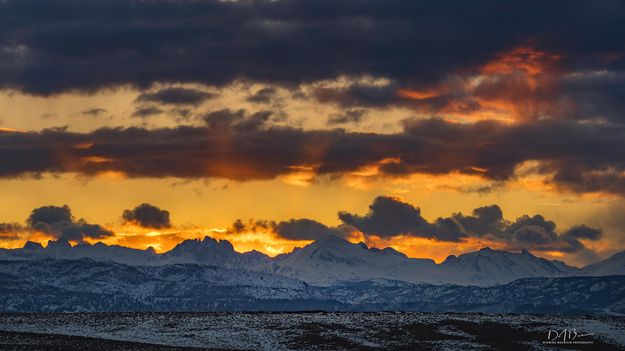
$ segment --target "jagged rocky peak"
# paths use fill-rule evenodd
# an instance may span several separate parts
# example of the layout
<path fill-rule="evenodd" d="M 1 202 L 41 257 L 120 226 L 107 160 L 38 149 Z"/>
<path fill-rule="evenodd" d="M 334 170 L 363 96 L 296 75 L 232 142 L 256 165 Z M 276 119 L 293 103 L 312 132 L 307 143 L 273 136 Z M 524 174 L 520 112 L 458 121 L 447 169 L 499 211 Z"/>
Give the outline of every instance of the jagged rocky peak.
<path fill-rule="evenodd" d="M 453 255 L 449 255 L 442 263 L 442 264 L 451 263 L 455 262 L 458 258 L 457 256 L 452 254 Z"/>
<path fill-rule="evenodd" d="M 43 245 L 41 243 L 30 241 L 28 241 L 24 244 L 23 249 L 29 251 L 34 251 L 41 250 L 43 249 Z"/>
<path fill-rule="evenodd" d="M 47 244 L 46 249 L 51 250 L 49 249 L 56 250 L 69 249 L 72 247 L 70 243 L 67 239 L 63 238 L 59 238 L 58 240 L 49 240 Z"/>
<path fill-rule="evenodd" d="M 179 258 L 186 262 L 194 262 L 203 263 L 220 264 L 240 254 L 235 251 L 233 246 L 228 240 L 218 240 L 208 236 L 206 236 L 202 239 L 189 239 L 182 242 L 177 245 L 171 250 L 163 254 L 163 257 L 170 259 Z"/>
<path fill-rule="evenodd" d="M 219 249 L 227 251 L 234 251 L 233 245 L 228 241 L 223 239 L 219 240 L 208 236 L 206 236 L 202 239 L 189 239 L 185 240 L 177 245 L 172 251 L 183 249 L 207 249 L 212 250 Z"/>

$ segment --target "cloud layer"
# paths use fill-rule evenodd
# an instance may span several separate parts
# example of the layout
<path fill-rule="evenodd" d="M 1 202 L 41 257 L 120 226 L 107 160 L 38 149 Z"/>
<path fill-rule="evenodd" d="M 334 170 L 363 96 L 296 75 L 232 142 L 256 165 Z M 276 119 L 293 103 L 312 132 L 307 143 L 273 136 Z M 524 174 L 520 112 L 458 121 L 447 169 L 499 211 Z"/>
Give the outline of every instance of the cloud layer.
<path fill-rule="evenodd" d="M 106 128 L 87 133 L 70 132 L 63 129 L 52 129 L 35 132 L 0 131 L 0 177 L 7 178 L 51 172 L 56 173 L 74 172 L 90 176 L 114 171 L 128 177 L 225 178 L 235 180 L 271 179 L 294 172 L 299 167 L 310 169 L 317 175 L 348 174 L 367 166 L 379 167 L 379 176 L 399 177 L 412 174 L 447 174 L 453 172 L 478 175 L 490 180 L 499 181 L 515 178 L 515 169 L 527 162 L 535 162 L 536 166 L 526 172 L 542 175 L 555 187 L 580 193 L 591 192 L 625 194 L 625 127 L 607 124 L 549 120 L 511 125 L 492 121 L 464 124 L 452 123 L 438 118 L 405 120 L 403 132 L 392 134 L 360 133 L 341 130 L 305 130 L 297 128 L 272 126 L 267 123 L 273 113 L 265 111 L 250 114 L 243 111 L 220 110 L 206 115 L 206 126 L 157 129 L 129 128 Z"/>
<path fill-rule="evenodd" d="M 338 217 L 343 224 L 336 227 L 330 227 L 311 219 L 302 218 L 283 221 L 253 220 L 246 222 L 237 220 L 228 231 L 230 234 L 251 233 L 271 233 L 286 240 L 315 240 L 335 236 L 346 238 L 357 237 L 358 232 L 367 237 L 375 237 L 385 239 L 390 243 L 395 238 L 417 238 L 430 239 L 435 243 L 461 243 L 476 239 L 484 243 L 494 245 L 515 251 L 526 249 L 537 251 L 584 255 L 595 258 L 597 254 L 584 243 L 600 241 L 603 237 L 602 230 L 582 225 L 577 225 L 565 230 L 558 230 L 555 222 L 546 219 L 541 215 L 524 215 L 512 221 L 505 219 L 501 208 L 495 204 L 474 209 L 470 215 L 455 213 L 448 217 L 440 217 L 430 222 L 422 216 L 421 209 L 394 197 L 378 196 L 369 207 L 369 212 L 363 215 L 355 214 L 339 210 Z"/>
<path fill-rule="evenodd" d="M 38 94 L 51 94 L 69 90 L 93 91 L 101 88 L 128 84 L 144 88 L 155 82 L 197 82 L 216 86 L 240 79 L 287 85 L 333 78 L 341 75 L 387 77 L 403 85 L 416 87 L 441 80 L 453 72 L 472 70 L 498 54 L 530 40 L 540 51 L 557 52 L 566 67 L 593 68 L 611 58 L 610 67 L 622 68 L 622 58 L 614 58 L 614 53 L 622 52 L 623 32 L 615 29 L 624 21 L 625 5 L 619 2 L 554 1 L 547 4 L 541 1 L 513 1 L 498 5 L 488 1 L 461 3 L 453 1 L 425 1 L 414 3 L 396 0 L 388 1 L 316 1 L 294 0 L 272 1 L 166 1 L 132 2 L 117 0 L 103 2 L 90 0 L 78 2 L 66 0 L 45 4 L 35 1 L 10 1 L 0 2 L 0 78 L 0 86 Z"/>
<path fill-rule="evenodd" d="M 89 176 L 112 171 L 128 177 L 225 178 L 235 180 L 273 179 L 305 168 L 315 175 L 341 175 L 376 166 L 381 176 L 461 173 L 479 175 L 494 181 L 511 180 L 519 166 L 534 161 L 533 173 L 546 177 L 554 188 L 580 193 L 599 192 L 625 194 L 624 136 L 625 34 L 615 29 L 625 20 L 625 4 L 611 1 L 598 4 L 579 1 L 515 1 L 498 4 L 486 1 L 466 3 L 431 1 L 408 3 L 401 1 L 319 1 L 297 0 L 269 1 L 80 1 L 60 0 L 53 5 L 13 0 L 0 2 L 0 88 L 47 96 L 63 92 L 91 93 L 105 88 L 134 87 L 140 90 L 132 116 L 142 118 L 146 126 L 148 117 L 178 114 L 178 122 L 205 112 L 205 126 L 169 128 L 107 128 L 79 134 L 60 129 L 20 133 L 0 131 L 0 177 L 17 177 L 32 174 L 74 172 Z M 194 110 L 218 95 L 211 92 L 237 82 L 257 83 L 244 99 L 248 105 L 265 105 L 286 99 L 307 99 L 309 103 L 337 105 L 338 113 L 317 117 L 331 126 L 352 126 L 386 118 L 380 110 L 398 107 L 422 115 L 441 117 L 407 119 L 398 133 L 359 133 L 347 130 L 306 130 L 295 127 L 277 127 L 273 121 L 281 111 L 249 111 L 229 109 L 210 112 Z M 102 107 L 83 110 L 84 115 L 97 116 L 107 111 Z M 291 91 L 291 97 L 279 96 L 278 91 Z"/>
<path fill-rule="evenodd" d="M 141 94 L 137 99 L 138 102 L 147 103 L 159 103 L 167 105 L 198 105 L 214 97 L 214 94 L 209 93 L 199 90 L 184 88 L 178 88 L 172 87 L 170 88 L 166 88 L 153 92 L 146 92 Z"/>
<path fill-rule="evenodd" d="M 380 196 L 373 200 L 368 213 L 356 214 L 343 211 L 338 212 L 339 226 L 330 226 L 309 218 L 293 218 L 285 220 L 270 220 L 252 219 L 245 221 L 238 219 L 225 231 L 215 231 L 223 234 L 225 238 L 241 235 L 250 240 L 250 235 L 268 236 L 279 242 L 297 242 L 318 240 L 334 236 L 352 240 L 371 240 L 389 245 L 414 238 L 429 240 L 431 245 L 444 247 L 450 244 L 491 245 L 513 251 L 524 249 L 541 252 L 572 255 L 582 257 L 586 260 L 595 260 L 598 256 L 590 244 L 604 240 L 603 231 L 581 224 L 562 230 L 558 229 L 555 223 L 539 215 L 524 215 L 513 220 L 506 219 L 500 207 L 493 205 L 476 208 L 469 214 L 456 213 L 430 221 L 423 217 L 419 208 L 396 197 Z M 15 242 L 32 238 L 34 234 L 43 234 L 48 237 L 81 243 L 87 240 L 100 240 L 115 239 L 116 235 L 112 230 L 97 224 L 92 224 L 83 219 L 75 220 L 69 207 L 65 206 L 44 206 L 33 209 L 24 225 L 19 223 L 0 223 L 0 241 Z M 185 229 L 172 226 L 169 211 L 144 203 L 130 210 L 124 210 L 121 225 L 128 223 L 152 230 L 174 229 L 176 233 L 159 233 L 155 236 L 139 232 L 132 234 L 126 226 L 124 236 L 116 238 L 128 243 L 141 243 L 148 237 L 151 243 L 155 240 L 182 240 L 190 235 L 197 235 L 196 231 L 186 234 Z"/>
<path fill-rule="evenodd" d="M 441 217 L 431 223 L 421 216 L 420 209 L 402 201 L 396 198 L 380 196 L 376 198 L 370 208 L 370 212 L 363 216 L 353 214 L 345 212 L 339 212 L 339 218 L 346 224 L 353 226 L 364 234 L 385 237 L 391 237 L 403 235 L 435 239 L 441 241 L 462 241 L 469 238 L 481 238 L 505 244 L 507 247 L 516 249 L 525 248 L 541 251 L 555 251 L 569 253 L 573 253 L 586 249 L 581 240 L 595 241 L 601 239 L 602 234 L 600 230 L 583 225 L 575 226 L 563 232 L 557 232 L 555 222 L 547 220 L 541 215 L 530 216 L 526 215 L 518 218 L 514 221 L 508 221 L 504 219 L 502 210 L 496 205 L 475 208 L 470 216 L 457 213 L 449 217 Z"/>

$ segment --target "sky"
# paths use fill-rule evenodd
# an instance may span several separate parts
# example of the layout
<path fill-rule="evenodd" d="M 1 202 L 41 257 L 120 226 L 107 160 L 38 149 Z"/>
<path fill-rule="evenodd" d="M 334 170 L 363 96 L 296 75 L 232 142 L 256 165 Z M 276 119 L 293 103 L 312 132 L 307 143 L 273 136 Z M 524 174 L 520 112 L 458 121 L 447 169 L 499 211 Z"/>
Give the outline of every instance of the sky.
<path fill-rule="evenodd" d="M 0 0 L 0 247 L 16 248 L 28 241 L 69 240 L 75 244 L 102 242 L 165 252 L 184 239 L 210 236 L 231 241 L 238 251 L 257 250 L 273 256 L 331 235 L 377 247 L 391 246 L 413 257 L 443 258 L 486 247 L 515 251 L 525 248 L 540 256 L 579 266 L 595 262 L 625 248 L 625 29 L 625 3 L 621 1 L 383 1 L 361 0 L 194 1 L 62 0 L 52 2 Z"/>

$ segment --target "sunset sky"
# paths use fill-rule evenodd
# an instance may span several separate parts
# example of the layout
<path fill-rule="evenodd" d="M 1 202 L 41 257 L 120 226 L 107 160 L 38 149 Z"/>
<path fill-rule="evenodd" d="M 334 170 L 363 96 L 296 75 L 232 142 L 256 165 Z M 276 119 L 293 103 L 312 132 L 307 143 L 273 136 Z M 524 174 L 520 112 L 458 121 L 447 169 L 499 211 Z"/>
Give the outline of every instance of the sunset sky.
<path fill-rule="evenodd" d="M 430 257 L 439 262 L 447 256 L 487 247 L 517 251 L 525 247 L 537 255 L 579 265 L 595 262 L 625 248 L 625 3 L 620 1 L 380 1 L 358 0 L 196 1 L 62 0 L 51 2 L 0 0 L 0 247 L 19 248 L 28 240 L 43 242 L 61 237 L 76 243 L 104 243 L 166 251 L 183 239 L 210 236 L 230 240 L 238 251 L 257 250 L 273 256 L 332 234 L 376 247 L 392 246 L 412 257 Z"/>

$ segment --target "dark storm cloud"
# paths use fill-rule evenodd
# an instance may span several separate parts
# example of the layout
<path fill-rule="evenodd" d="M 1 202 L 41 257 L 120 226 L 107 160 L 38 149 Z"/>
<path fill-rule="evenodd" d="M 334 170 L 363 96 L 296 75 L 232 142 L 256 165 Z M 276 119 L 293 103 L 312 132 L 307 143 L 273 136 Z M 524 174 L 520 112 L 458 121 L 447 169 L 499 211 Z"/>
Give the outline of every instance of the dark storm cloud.
<path fill-rule="evenodd" d="M 21 224 L 17 223 L 0 223 L 0 240 L 7 240 L 18 239 L 21 231 L 22 233 L 25 229 Z"/>
<path fill-rule="evenodd" d="M 108 112 L 109 111 L 103 108 L 93 108 L 91 109 L 85 110 L 80 113 L 83 115 L 92 117 L 96 117 L 104 113 Z"/>
<path fill-rule="evenodd" d="M 455 213 L 448 217 L 440 217 L 431 222 L 423 217 L 420 209 L 395 197 L 380 196 L 375 198 L 367 214 L 361 215 L 339 210 L 338 216 L 342 224 L 336 227 L 331 227 L 311 219 L 303 218 L 280 221 L 263 220 L 235 221 L 229 229 L 229 233 L 272 233 L 287 240 L 315 240 L 334 236 L 346 238 L 356 230 L 365 235 L 386 238 L 404 236 L 431 239 L 441 242 L 464 242 L 471 239 L 480 239 L 498 244 L 509 250 L 529 249 L 539 251 L 553 251 L 580 254 L 591 257 L 597 254 L 585 245 L 583 241 L 596 241 L 603 238 L 603 231 L 583 225 L 578 225 L 560 232 L 555 223 L 539 215 L 530 216 L 524 215 L 513 221 L 506 220 L 500 207 L 496 205 L 485 206 L 474 209 L 470 215 Z"/>
<path fill-rule="evenodd" d="M 355 109 L 351 110 L 347 110 L 342 113 L 330 116 L 327 122 L 328 125 L 333 125 L 351 123 L 357 123 L 361 121 L 366 112 L 364 109 Z"/>
<path fill-rule="evenodd" d="M 222 110 L 214 111 L 206 114 L 203 119 L 209 129 L 216 131 L 223 131 L 225 132 L 231 130 L 239 132 L 247 132 L 260 131 L 273 114 L 273 111 L 260 111 L 249 114 L 243 108 L 235 111 L 228 109 L 224 109 Z"/>
<path fill-rule="evenodd" d="M 156 229 L 171 228 L 170 215 L 167 210 L 163 210 L 155 206 L 146 203 L 142 203 L 131 210 L 128 209 L 123 211 L 122 217 L 125 222 L 135 224 L 145 228 L 151 228 Z"/>
<path fill-rule="evenodd" d="M 132 115 L 134 117 L 145 118 L 160 114 L 164 112 L 163 110 L 155 106 L 149 106 L 151 107 L 136 108 Z"/>
<path fill-rule="evenodd" d="M 360 83 L 354 83 L 345 87 L 339 88 L 329 88 L 321 87 L 314 90 L 313 94 L 316 100 L 323 103 L 332 103 L 344 108 L 357 106 L 362 107 L 372 107 L 379 108 L 386 107 L 392 104 L 411 103 L 404 99 L 400 99 L 397 93 L 398 86 L 395 84 L 388 84 L 380 85 Z"/>
<path fill-rule="evenodd" d="M 556 251 L 570 253 L 576 253 L 587 249 L 579 239 L 594 241 L 602 239 L 602 232 L 598 229 L 588 227 L 584 225 L 575 226 L 559 234 L 555 222 L 546 219 L 541 215 L 529 216 L 525 215 L 511 222 L 503 219 L 503 213 L 497 205 L 475 209 L 470 217 L 459 213 L 451 216 L 456 225 L 454 229 L 458 234 L 462 233 L 465 237 L 480 237 L 503 242 L 513 249 L 528 248 L 540 251 Z"/>
<path fill-rule="evenodd" d="M 348 233 L 337 228 L 332 228 L 325 225 L 314 220 L 302 218 L 300 219 L 292 219 L 288 221 L 281 221 L 276 223 L 273 227 L 275 233 L 284 238 L 294 240 L 315 240 L 332 236 L 345 237 Z"/>
<path fill-rule="evenodd" d="M 560 234 L 557 233 L 555 222 L 545 220 L 543 216 L 539 215 L 535 215 L 532 217 L 526 215 L 509 224 L 500 232 L 494 234 L 499 238 L 507 241 L 511 246 L 532 248 L 536 250 L 547 251 L 557 251 L 569 253 L 574 253 L 586 249 L 580 239 L 595 241 L 601 238 L 602 234 L 600 230 L 588 227 L 583 225 L 574 227 Z"/>
<path fill-rule="evenodd" d="M 564 77 L 560 93 L 557 97 L 562 100 L 573 102 L 575 107 L 569 111 L 569 117 L 581 120 L 595 118 L 601 118 L 612 121 L 621 122 L 625 122 L 625 70 L 622 66 L 619 71 L 600 70 L 573 74 Z"/>
<path fill-rule="evenodd" d="M 511 1 L 503 3 L 482 0 L 466 2 L 432 0 L 415 2 L 359 0 L 319 1 L 297 0 L 267 1 L 130 1 L 62 0 L 49 3 L 32 0 L 11 0 L 0 2 L 0 87 L 45 95 L 71 90 L 92 91 L 102 88 L 129 84 L 145 88 L 156 82 L 195 82 L 221 86 L 238 78 L 286 85 L 335 78 L 340 75 L 386 77 L 401 84 L 415 87 L 437 81 L 453 72 L 470 71 L 497 53 L 530 41 L 540 50 L 555 52 L 563 57 L 563 67 L 581 69 L 623 69 L 623 58 L 614 54 L 622 53 L 625 31 L 616 30 L 625 20 L 625 4 L 617 1 L 592 2 L 582 1 Z"/>
<path fill-rule="evenodd" d="M 198 90 L 186 88 L 177 88 L 167 88 L 154 92 L 150 92 L 142 93 L 136 100 L 139 102 L 151 102 L 172 105 L 191 105 L 196 106 L 216 96 L 217 95 Z"/>
<path fill-rule="evenodd" d="M 292 219 L 285 221 L 251 220 L 244 222 L 239 219 L 235 221 L 229 230 L 230 233 L 263 232 L 271 232 L 282 238 L 290 240 L 316 240 L 333 236 L 346 238 L 350 232 L 346 228 L 334 227 L 329 227 L 315 220 L 304 218 L 298 219 Z"/>
<path fill-rule="evenodd" d="M 344 212 L 339 212 L 339 219 L 345 223 L 355 227 L 366 234 L 374 234 L 380 236 L 394 236 L 402 234 L 410 234 L 427 237 L 431 237 L 434 232 L 432 226 L 421 216 L 420 209 L 409 204 L 390 197 L 381 196 L 376 198 L 371 206 L 368 214 L 361 216 Z"/>
<path fill-rule="evenodd" d="M 311 167 L 317 176 L 345 174 L 372 165 L 378 165 L 382 176 L 398 177 L 418 173 L 443 175 L 452 172 L 476 175 L 495 181 L 505 181 L 515 177 L 515 168 L 526 161 L 536 161 L 535 167 L 525 171 L 543 175 L 553 185 L 567 191 L 625 194 L 625 128 L 608 124 L 561 121 L 540 121 L 510 125 L 489 121 L 466 124 L 451 123 L 440 119 L 406 120 L 404 131 L 396 134 L 359 133 L 342 130 L 305 130 L 296 128 L 271 126 L 266 123 L 272 114 L 269 110 L 252 113 L 244 111 L 221 110 L 207 114 L 204 119 L 207 126 L 153 129 L 133 128 L 105 128 L 87 133 L 72 132 L 62 129 L 50 129 L 39 132 L 20 132 L 0 131 L 0 177 L 6 178 L 51 173 L 75 172 L 89 176 L 109 171 L 120 172 L 129 177 L 161 178 L 166 177 L 195 178 L 211 177 L 244 180 L 270 179 L 296 171 L 298 167 Z"/>
<path fill-rule="evenodd" d="M 54 206 L 46 206 L 38 208 L 33 210 L 27 221 L 31 226 L 35 226 L 38 223 L 50 224 L 54 223 L 65 222 L 73 222 L 73 217 L 70 208 L 66 205 L 62 207 Z"/>
<path fill-rule="evenodd" d="M 349 111 L 365 111 L 361 108 L 383 109 L 391 107 L 401 107 L 411 109 L 426 114 L 435 115 L 453 112 L 461 116 L 480 110 L 482 107 L 468 91 L 462 91 L 467 87 L 456 82 L 448 83 L 450 91 L 437 93 L 424 98 L 414 99 L 402 95 L 401 87 L 396 81 L 382 84 L 366 83 L 353 83 L 343 87 L 319 87 L 313 90 L 312 94 L 315 100 L 321 103 L 332 104 Z M 338 117 L 338 121 L 351 120 L 357 122 L 361 119 L 356 115 L 350 116 L 346 115 L 342 118 Z"/>
<path fill-rule="evenodd" d="M 366 215 L 362 216 L 344 212 L 339 212 L 339 219 L 346 224 L 354 227 L 366 235 L 373 235 L 381 237 L 392 237 L 402 235 L 435 239 L 441 241 L 455 242 L 465 240 L 469 238 L 483 238 L 501 243 L 510 249 L 517 249 L 526 248 L 541 251 L 556 251 L 568 253 L 576 253 L 589 250 L 580 240 L 596 241 L 602 238 L 602 234 L 600 230 L 583 225 L 575 226 L 561 233 L 557 231 L 555 222 L 547 220 L 542 215 L 523 216 L 511 222 L 504 219 L 501 209 L 496 205 L 481 207 L 474 210 L 470 216 L 457 213 L 449 217 L 441 217 L 431 223 L 422 217 L 420 209 L 402 201 L 396 198 L 380 196 L 375 199 Z"/>
<path fill-rule="evenodd" d="M 268 87 L 260 89 L 246 99 L 248 102 L 257 103 L 266 103 L 264 104 L 271 103 L 276 97 L 277 93 L 277 89 L 273 87 Z"/>
<path fill-rule="evenodd" d="M 9 233 L 18 231 L 23 229 L 23 227 L 18 223 L 0 223 L 0 233 Z"/>
<path fill-rule="evenodd" d="M 86 238 L 99 239 L 114 235 L 113 232 L 97 224 L 91 224 L 82 219 L 75 220 L 68 205 L 60 206 L 45 206 L 34 209 L 31 213 L 26 222 L 28 225 L 29 229 L 45 233 L 53 236 L 58 239 L 72 240 L 81 242 Z"/>
<path fill-rule="evenodd" d="M 385 172 L 399 174 L 423 171 L 425 167 L 432 173 L 443 171 L 451 164 L 456 164 L 459 170 L 465 164 L 464 172 L 471 173 L 469 167 L 491 179 L 508 180 L 513 174 L 514 168 L 523 160 L 532 160 L 541 161 L 540 166 L 535 171 L 542 174 L 552 174 L 552 183 L 565 189 L 581 192 L 602 191 L 625 194 L 625 177 L 620 173 L 625 167 L 621 150 L 625 131 L 624 127 L 592 123 L 577 123 L 561 121 L 543 121 L 506 126 L 490 121 L 479 122 L 471 125 L 451 123 L 438 119 L 406 121 L 406 133 L 415 136 L 428 136 L 432 142 L 439 141 L 441 149 L 449 152 L 433 154 L 427 166 L 420 164 L 412 154 L 405 159 L 403 164 L 385 164 Z"/>

